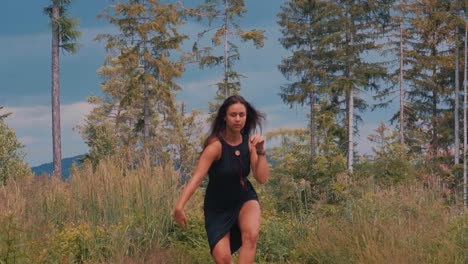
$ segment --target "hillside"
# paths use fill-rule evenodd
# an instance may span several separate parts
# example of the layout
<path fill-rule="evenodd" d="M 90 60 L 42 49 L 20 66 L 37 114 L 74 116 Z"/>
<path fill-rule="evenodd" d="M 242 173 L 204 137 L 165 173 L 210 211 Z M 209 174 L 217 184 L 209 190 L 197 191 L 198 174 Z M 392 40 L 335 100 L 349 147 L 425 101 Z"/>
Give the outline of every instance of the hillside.
<path fill-rule="evenodd" d="M 78 156 L 70 157 L 62 159 L 62 174 L 64 178 L 68 178 L 70 174 L 69 170 L 74 163 L 79 164 L 84 156 L 85 155 L 76 155 Z M 36 166 L 31 168 L 34 174 L 37 176 L 44 174 L 46 174 L 51 175 L 53 171 L 53 163 L 52 162 L 48 163 L 47 163 Z"/>

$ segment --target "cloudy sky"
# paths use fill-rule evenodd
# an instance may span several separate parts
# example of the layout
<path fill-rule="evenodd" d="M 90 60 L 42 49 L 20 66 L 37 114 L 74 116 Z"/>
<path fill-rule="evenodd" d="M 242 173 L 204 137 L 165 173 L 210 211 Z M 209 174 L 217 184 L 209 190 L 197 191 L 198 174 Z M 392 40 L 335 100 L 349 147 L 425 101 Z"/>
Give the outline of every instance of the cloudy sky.
<path fill-rule="evenodd" d="M 51 88 L 50 51 L 51 42 L 49 20 L 42 10 L 52 0 L 3 0 L 0 12 L 0 54 L 0 105 L 13 114 L 7 118 L 7 124 L 15 130 L 20 141 L 25 145 L 26 161 L 32 166 L 52 161 L 51 133 L 50 86 Z M 244 29 L 264 29 L 267 38 L 264 48 L 258 50 L 248 43 L 240 46 L 241 60 L 236 66 L 236 70 L 247 77 L 242 80 L 242 95 L 259 109 L 267 114 L 266 131 L 283 127 L 306 127 L 306 108 L 298 106 L 291 109 L 283 103 L 278 95 L 281 85 L 288 83 L 277 69 L 282 57 L 289 55 L 277 41 L 281 36 L 276 20 L 276 15 L 282 2 L 281 0 L 247 0 L 247 13 L 241 23 Z M 62 154 L 64 158 L 86 153 L 88 148 L 74 127 L 80 124 L 92 108 L 86 101 L 87 97 L 100 94 L 99 79 L 96 72 L 103 64 L 106 54 L 102 43 L 94 41 L 96 35 L 102 33 L 115 32 L 112 26 L 102 19 L 97 19 L 96 15 L 102 12 L 105 6 L 109 4 L 109 0 L 73 0 L 70 9 L 70 16 L 79 18 L 82 35 L 79 41 L 81 47 L 77 55 L 61 54 L 61 104 Z M 194 66 L 188 66 L 184 76 L 178 81 L 182 88 L 177 97 L 181 101 L 185 101 L 189 107 L 206 111 L 208 103 L 214 96 L 215 89 L 214 84 L 220 80 L 221 69 L 201 71 Z M 389 114 L 382 112 L 365 113 L 360 136 L 356 137 L 359 153 L 370 153 L 370 146 L 366 136 L 381 122 L 389 120 Z M 195 32 L 203 27 L 195 24 L 186 24 L 184 31 Z M 199 1 L 185 0 L 186 5 Z"/>

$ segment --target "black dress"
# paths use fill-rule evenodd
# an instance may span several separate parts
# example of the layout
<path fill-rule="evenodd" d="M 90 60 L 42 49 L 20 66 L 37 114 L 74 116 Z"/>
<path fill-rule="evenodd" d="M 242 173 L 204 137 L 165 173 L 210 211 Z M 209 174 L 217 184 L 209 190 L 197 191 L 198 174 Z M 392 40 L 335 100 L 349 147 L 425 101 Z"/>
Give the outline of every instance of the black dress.
<path fill-rule="evenodd" d="M 236 146 L 231 146 L 221 138 L 219 138 L 222 145 L 222 154 L 219 160 L 213 162 L 208 172 L 209 178 L 209 182 L 206 191 L 204 203 L 205 224 L 211 253 L 220 239 L 230 232 L 230 242 L 231 254 L 238 250 L 242 243 L 240 230 L 238 224 L 238 218 L 241 207 L 246 201 L 259 199 L 252 185 L 247 178 L 250 172 L 249 136 L 244 134 L 242 143 Z"/>

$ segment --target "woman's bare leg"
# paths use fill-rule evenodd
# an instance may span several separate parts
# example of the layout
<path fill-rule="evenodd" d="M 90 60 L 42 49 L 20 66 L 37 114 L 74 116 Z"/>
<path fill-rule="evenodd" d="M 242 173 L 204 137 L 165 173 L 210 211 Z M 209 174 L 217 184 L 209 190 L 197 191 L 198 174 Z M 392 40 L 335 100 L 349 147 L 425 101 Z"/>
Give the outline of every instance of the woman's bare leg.
<path fill-rule="evenodd" d="M 212 252 L 212 255 L 214 259 L 217 264 L 232 264 L 232 260 L 230 246 L 230 233 L 228 232 L 215 246 Z"/>
<path fill-rule="evenodd" d="M 254 261 L 259 231 L 260 230 L 261 212 L 259 203 L 255 200 L 250 200 L 245 203 L 242 207 L 239 214 L 239 225 L 241 233 L 242 239 L 242 245 L 240 249 L 239 258 L 239 264 L 249 264 L 254 263 Z"/>

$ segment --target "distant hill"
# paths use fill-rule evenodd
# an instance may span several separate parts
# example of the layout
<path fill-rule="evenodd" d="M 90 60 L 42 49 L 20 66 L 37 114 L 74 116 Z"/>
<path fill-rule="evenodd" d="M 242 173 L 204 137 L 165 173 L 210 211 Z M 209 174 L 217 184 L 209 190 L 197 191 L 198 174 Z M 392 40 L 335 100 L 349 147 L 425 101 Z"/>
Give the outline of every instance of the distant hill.
<path fill-rule="evenodd" d="M 80 160 L 85 156 L 83 155 L 80 155 L 76 156 L 62 159 L 62 174 L 64 178 L 68 178 L 70 174 L 69 170 L 74 163 L 76 164 L 80 164 Z M 42 164 L 38 166 L 36 166 L 31 168 L 34 174 L 37 176 L 44 174 L 51 175 L 53 171 L 53 163 L 51 162 L 49 163 Z"/>

